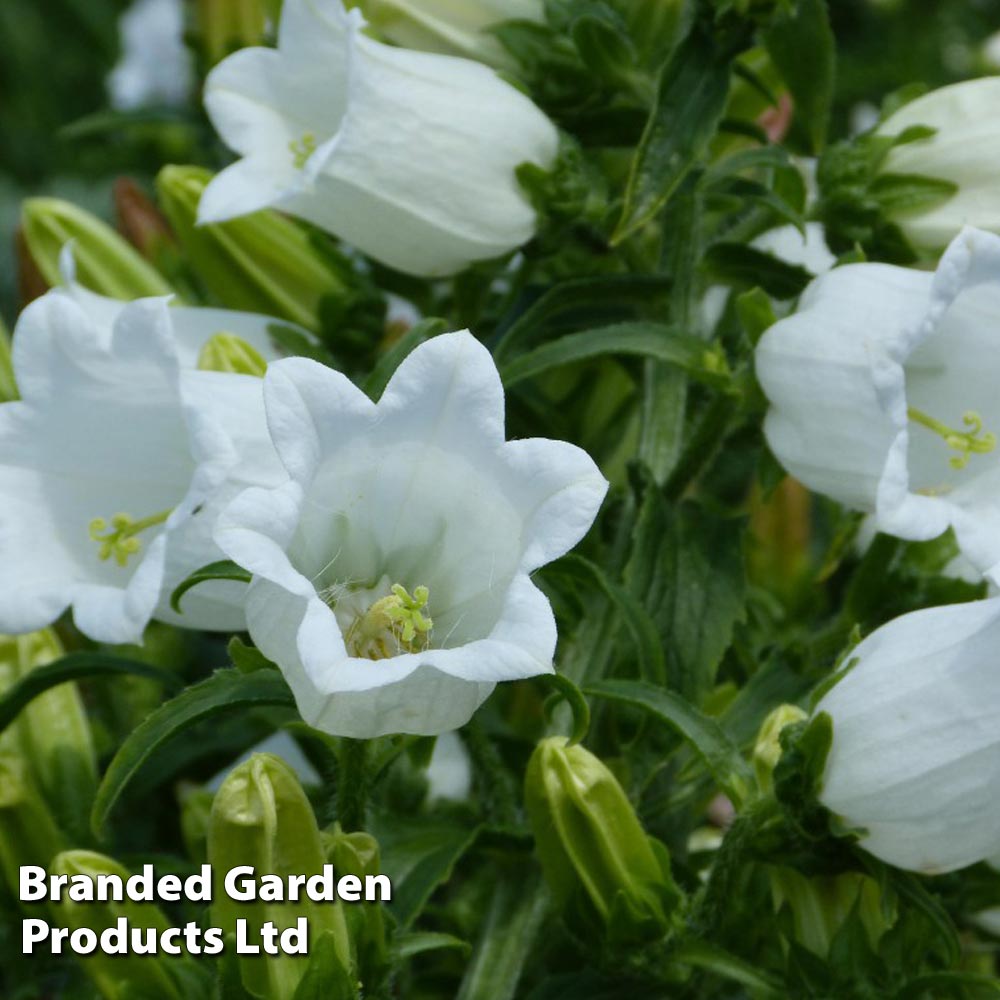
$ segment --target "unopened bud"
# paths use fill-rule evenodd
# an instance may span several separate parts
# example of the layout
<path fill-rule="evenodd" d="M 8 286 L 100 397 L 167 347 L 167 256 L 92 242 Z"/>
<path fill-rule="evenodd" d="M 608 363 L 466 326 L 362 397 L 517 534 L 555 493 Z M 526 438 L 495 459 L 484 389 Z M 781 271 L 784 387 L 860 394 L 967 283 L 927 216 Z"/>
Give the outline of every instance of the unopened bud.
<path fill-rule="evenodd" d="M 326 860 L 313 810 L 292 769 L 277 756 L 259 753 L 234 769 L 218 791 L 212 810 L 208 839 L 208 856 L 217 877 L 237 866 L 253 866 L 257 878 L 268 873 L 281 877 L 321 874 Z M 228 896 L 220 883 L 213 894 L 213 920 L 226 934 L 235 933 L 237 919 L 247 920 L 247 940 L 256 942 L 265 923 L 270 922 L 280 931 L 296 926 L 299 917 L 307 918 L 313 942 L 323 935 L 332 935 L 343 968 L 351 968 L 350 940 L 342 904 L 301 899 L 297 902 L 235 901 Z M 308 955 L 255 956 L 242 955 L 240 959 L 242 977 L 246 987 L 267 1000 L 285 1000 L 292 996 L 308 965 Z"/>
<path fill-rule="evenodd" d="M 774 709 L 765 719 L 759 731 L 753 752 L 753 765 L 759 788 L 763 791 L 770 791 L 773 784 L 772 777 L 774 769 L 782 754 L 780 739 L 781 732 L 786 726 L 806 720 L 808 716 L 806 712 L 794 705 L 784 704 Z"/>
<path fill-rule="evenodd" d="M 122 900 L 76 902 L 63 892 L 58 902 L 52 904 L 53 915 L 59 925 L 72 931 L 87 927 L 100 937 L 106 930 L 119 927 L 119 919 L 124 918 L 127 929 L 123 950 L 117 954 L 117 941 L 111 954 L 98 947 L 89 955 L 79 958 L 80 964 L 105 1000 L 128 1000 L 137 996 L 149 1000 L 182 1000 L 183 995 L 168 968 L 168 962 L 176 964 L 182 960 L 153 953 L 133 953 L 133 938 L 141 936 L 145 950 L 146 938 L 155 939 L 158 949 L 160 937 L 171 925 L 159 907 L 151 903 L 131 901 L 126 894 Z M 91 851 L 71 850 L 56 856 L 48 867 L 49 875 L 84 876 L 96 882 L 98 876 L 116 876 L 124 884 L 133 874 L 111 858 Z"/>
<path fill-rule="evenodd" d="M 78 280 L 91 290 L 110 297 L 127 301 L 141 297 L 170 295 L 174 291 L 161 274 L 112 228 L 92 214 L 68 202 L 53 198 L 41 197 L 25 200 L 22 210 L 22 225 L 25 242 L 32 258 L 46 284 L 51 288 L 61 283 L 60 254 L 67 243 L 72 242 Z"/>
<path fill-rule="evenodd" d="M 526 773 L 525 802 L 546 880 L 568 920 L 581 923 L 581 931 L 596 931 L 615 945 L 661 938 L 669 929 L 671 915 L 681 898 L 672 878 L 666 849 L 646 834 L 624 790 L 609 769 L 598 758 L 581 746 L 568 746 L 564 737 L 543 739 L 532 756 Z"/>
<path fill-rule="evenodd" d="M 38 787 L 62 826 L 76 838 L 86 838 L 89 830 L 89 815 L 97 784 L 97 766 L 90 725 L 76 684 L 67 682 L 49 689 L 31 701 L 4 734 L 0 745 L 9 750 L 16 749 L 24 758 Z M 61 657 L 65 651 L 53 630 L 46 629 L 16 636 L 0 636 L 0 692 L 23 679 L 33 671 Z"/>
<path fill-rule="evenodd" d="M 328 296 L 345 296 L 348 286 L 313 246 L 306 231 L 293 221 L 271 210 L 264 210 L 227 222 L 200 226 L 196 224 L 198 205 L 212 173 L 199 167 L 168 166 L 161 169 L 156 182 L 160 203 L 179 239 L 186 258 L 211 296 L 222 306 L 281 318 L 313 330 L 319 329 L 320 302 Z"/>

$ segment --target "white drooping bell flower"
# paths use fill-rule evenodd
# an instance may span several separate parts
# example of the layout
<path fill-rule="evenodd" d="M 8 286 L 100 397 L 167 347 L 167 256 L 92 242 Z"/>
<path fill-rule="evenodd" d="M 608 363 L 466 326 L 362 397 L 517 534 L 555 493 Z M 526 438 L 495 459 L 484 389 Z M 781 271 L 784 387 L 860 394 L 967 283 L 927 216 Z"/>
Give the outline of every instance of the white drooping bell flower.
<path fill-rule="evenodd" d="M 0 632 L 23 633 L 49 625 L 71 606 L 78 629 L 96 641 L 117 643 L 138 641 L 162 599 L 170 544 L 203 510 L 238 459 L 233 443 L 217 423 L 184 399 L 166 300 L 143 299 L 124 306 L 107 336 L 68 295 L 49 293 L 27 307 L 16 326 L 13 344 L 13 367 L 22 400 L 0 405 L 0 505 L 4 506 L 0 542 Z"/>
<path fill-rule="evenodd" d="M 512 60 L 497 39 L 488 30 L 501 22 L 513 20 L 544 22 L 544 6 L 542 0 L 364 0 L 362 6 L 371 24 L 383 37 L 400 46 L 423 51 L 468 57 L 499 66 L 507 66 Z"/>
<path fill-rule="evenodd" d="M 858 510 L 874 513 L 877 530 L 909 540 L 928 540 L 953 527 L 961 550 L 980 571 L 1000 580 L 1000 453 L 996 448 L 1000 424 L 1000 237 L 969 229 L 952 242 L 934 274 L 871 262 L 840 267 L 813 281 L 802 296 L 797 313 L 772 325 L 757 345 L 756 372 L 771 405 L 764 427 L 769 446 L 787 470 L 805 485 Z"/>
<path fill-rule="evenodd" d="M 819 799 L 850 828 L 864 828 L 861 847 L 894 866 L 930 874 L 954 870 L 996 855 L 1000 846 L 1000 672 L 996 668 L 996 653 L 1000 639 L 1000 598 L 922 610 L 895 619 L 866 638 L 851 654 L 855 665 L 815 708 L 832 716 L 833 739 Z"/>
<path fill-rule="evenodd" d="M 877 132 L 886 135 L 896 135 L 913 126 L 928 126 L 938 131 L 932 137 L 898 146 L 891 151 L 881 169 L 882 173 L 920 175 L 954 183 L 958 189 L 953 195 L 928 207 L 907 213 L 895 213 L 892 217 L 915 248 L 940 252 L 966 225 L 1000 233 L 1000 187 L 997 183 L 996 165 L 1000 154 L 1000 130 L 996 110 L 1000 101 L 1000 77 L 988 77 L 951 85 L 932 91 L 905 105 L 882 123 Z"/>
<path fill-rule="evenodd" d="M 219 222 L 267 207 L 279 208 L 335 234 L 386 265 L 417 276 L 453 274 L 475 261 L 501 256 L 526 242 L 535 234 L 536 214 L 517 181 L 515 169 L 526 161 L 546 168 L 555 160 L 558 139 L 554 126 L 528 98 L 480 62 L 395 48 L 367 37 L 359 10 L 345 11 L 340 0 L 285 0 L 277 49 L 248 48 L 229 56 L 207 77 L 205 108 L 224 142 L 243 157 L 211 181 L 199 205 L 199 222 Z"/>
<path fill-rule="evenodd" d="M 253 573 L 246 606 L 248 629 L 259 649 L 282 668 L 306 722 L 332 734 L 363 738 L 392 733 L 437 734 L 463 725 L 499 682 L 551 672 L 557 630 L 548 600 L 529 578 L 532 572 L 571 549 L 591 527 L 608 485 L 588 455 L 571 444 L 543 439 L 504 441 L 504 394 L 491 354 L 466 331 L 435 338 L 414 350 L 400 365 L 377 405 L 342 375 L 307 359 L 285 359 L 269 367 L 264 388 L 269 429 L 290 481 L 273 489 L 248 488 L 220 517 L 215 539 L 228 556 Z"/>
<path fill-rule="evenodd" d="M 171 306 L 167 312 L 171 345 L 179 367 L 179 383 L 184 403 L 226 434 L 235 451 L 224 481 L 201 508 L 198 517 L 189 519 L 171 538 L 164 572 L 163 591 L 155 613 L 157 619 L 190 628 L 229 631 L 245 629 L 243 584 L 223 580 L 204 582 L 186 594 L 180 615 L 170 607 L 168 594 L 194 570 L 224 557 L 212 539 L 215 517 L 247 485 L 276 485 L 285 475 L 273 449 L 264 416 L 262 377 L 267 364 L 283 356 L 272 341 L 268 328 L 277 323 L 286 328 L 290 324 L 267 316 L 223 309 Z M 110 347 L 114 327 L 127 303 L 93 293 L 76 281 L 71 245 L 67 245 L 59 258 L 63 282 L 48 294 L 67 298 L 87 315 L 92 333 L 102 347 Z M 309 332 L 298 329 L 300 336 L 311 339 Z"/>

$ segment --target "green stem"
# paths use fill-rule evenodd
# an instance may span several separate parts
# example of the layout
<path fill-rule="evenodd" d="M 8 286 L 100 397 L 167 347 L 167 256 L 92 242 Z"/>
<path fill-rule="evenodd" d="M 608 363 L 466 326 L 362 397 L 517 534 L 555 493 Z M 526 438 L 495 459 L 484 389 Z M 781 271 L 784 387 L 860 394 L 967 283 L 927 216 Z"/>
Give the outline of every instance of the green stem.
<path fill-rule="evenodd" d="M 719 394 L 707 407 L 664 487 L 666 497 L 678 500 L 711 463 L 729 432 L 734 411 L 739 401 L 728 394 Z"/>
<path fill-rule="evenodd" d="M 490 821 L 505 827 L 515 827 L 518 822 L 518 808 L 515 787 L 510 773 L 504 764 L 494 744 L 478 720 L 473 719 L 461 732 L 471 757 L 476 774 L 480 797 Z"/>
<path fill-rule="evenodd" d="M 354 832 L 365 829 L 367 808 L 370 785 L 368 770 L 368 741 L 344 737 L 340 742 L 337 811 L 338 820 L 345 832 Z"/>

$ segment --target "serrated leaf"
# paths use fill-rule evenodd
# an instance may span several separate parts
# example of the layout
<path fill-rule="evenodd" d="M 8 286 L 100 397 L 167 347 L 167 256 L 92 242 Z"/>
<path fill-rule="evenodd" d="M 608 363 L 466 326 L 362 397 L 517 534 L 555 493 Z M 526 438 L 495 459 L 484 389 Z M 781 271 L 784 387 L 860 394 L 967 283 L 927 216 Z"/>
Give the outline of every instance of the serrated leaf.
<path fill-rule="evenodd" d="M 0 731 L 9 726 L 28 703 L 49 689 L 70 681 L 76 681 L 96 676 L 119 675 L 137 675 L 155 680 L 174 690 L 181 685 L 180 679 L 173 673 L 139 661 L 130 660 L 102 653 L 79 652 L 67 655 L 51 663 L 33 669 L 19 681 L 8 689 L 0 699 Z"/>
<path fill-rule="evenodd" d="M 117 802 L 151 757 L 177 736 L 182 734 L 193 724 L 227 711 L 267 705 L 271 706 L 294 707 L 294 699 L 283 677 L 277 671 L 263 670 L 247 675 L 235 669 L 218 670 L 207 679 L 188 688 L 175 698 L 161 706 L 144 720 L 127 738 L 116 754 L 106 772 L 97 793 L 92 811 L 91 824 L 96 835 L 100 837 Z"/>
<path fill-rule="evenodd" d="M 584 689 L 585 694 L 608 699 L 645 711 L 672 729 L 687 742 L 702 760 L 722 790 L 737 804 L 744 799 L 751 784 L 751 773 L 747 763 L 739 751 L 715 720 L 704 714 L 678 694 L 642 681 L 616 680 L 606 680 L 593 683 Z"/>
<path fill-rule="evenodd" d="M 718 385 L 726 385 L 729 379 L 724 357 L 700 339 L 683 333 L 674 327 L 647 322 L 616 324 L 567 335 L 519 356 L 501 367 L 501 377 L 508 388 L 522 381 L 559 367 L 608 355 L 631 355 L 650 358 L 675 366 L 702 380 Z"/>
<path fill-rule="evenodd" d="M 641 677 L 648 681 L 664 683 L 667 677 L 663 646 L 655 623 L 642 605 L 629 591 L 612 581 L 602 568 L 575 553 L 563 557 L 560 564 L 567 567 L 582 570 L 593 580 L 609 599 L 621 618 L 634 643 Z"/>
<path fill-rule="evenodd" d="M 728 100 L 731 60 L 738 48 L 724 45 L 697 27 L 678 47 L 662 71 L 654 104 L 643 135 L 632 162 L 622 215 L 612 237 L 612 244 L 619 244 L 645 225 L 658 214 L 688 173 L 701 159 L 720 122 Z"/>
<path fill-rule="evenodd" d="M 671 507 L 652 482 L 646 488 L 633 537 L 632 553 L 625 571 L 625 585 L 653 619 L 665 651 L 668 686 L 698 705 L 715 684 L 715 673 L 722 656 L 730 642 L 734 626 L 745 614 L 745 578 L 741 546 L 741 526 L 738 521 L 721 518 L 691 503 Z"/>
<path fill-rule="evenodd" d="M 206 565 L 193 572 L 172 591 L 170 598 L 170 607 L 179 614 L 183 613 L 180 604 L 181 598 L 192 588 L 202 583 L 214 580 L 226 580 L 249 583 L 253 575 L 230 560 L 220 560 Z"/>

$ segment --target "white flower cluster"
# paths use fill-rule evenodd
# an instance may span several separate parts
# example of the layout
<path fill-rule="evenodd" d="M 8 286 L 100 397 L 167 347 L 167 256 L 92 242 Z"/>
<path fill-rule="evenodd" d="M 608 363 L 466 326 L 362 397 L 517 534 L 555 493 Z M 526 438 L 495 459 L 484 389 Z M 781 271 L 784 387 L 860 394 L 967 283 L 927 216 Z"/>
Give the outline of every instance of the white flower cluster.
<path fill-rule="evenodd" d="M 434 734 L 463 725 L 499 681 L 550 673 L 557 635 L 552 609 L 530 574 L 573 547 L 591 527 L 608 485 L 589 456 L 573 445 L 542 439 L 505 441 L 503 385 L 489 352 L 467 331 L 438 336 L 412 351 L 375 404 L 342 374 L 303 358 L 278 359 L 263 315 L 171 306 L 166 298 L 117 303 L 76 284 L 68 250 L 63 261 L 65 284 L 28 306 L 14 331 L 13 364 L 21 399 L 0 406 L 0 564 L 0 632 L 21 633 L 45 627 L 71 608 L 78 630 L 101 643 L 138 642 L 151 618 L 193 628 L 226 631 L 247 628 L 260 649 L 282 667 L 305 720 L 334 734 L 362 737 L 399 732 Z M 206 105 L 222 137 L 243 156 L 207 189 L 201 218 L 218 220 L 272 205 L 320 224 L 392 266 L 420 274 L 443 274 L 514 249 L 532 236 L 536 219 L 514 176 L 518 163 L 550 164 L 556 149 L 556 129 L 528 99 L 479 62 L 392 48 L 362 34 L 363 21 L 335 0 L 285 0 L 278 49 L 243 49 L 221 63 L 207 81 Z M 190 590 L 179 615 L 170 608 L 169 595 L 191 572 L 227 556 L 254 574 L 250 585 L 215 579 Z M 216 361 L 234 350 L 243 361 L 234 367 Z"/>
<path fill-rule="evenodd" d="M 1000 237 L 984 230 L 996 230 L 995 131 L 988 119 L 997 91 L 996 78 L 942 89 L 910 104 L 878 128 L 894 135 L 911 126 L 930 126 L 936 133 L 892 151 L 886 170 L 950 180 L 958 191 L 941 204 L 898 221 L 911 243 L 926 250 L 949 243 L 934 272 L 876 263 L 847 264 L 822 273 L 805 290 L 794 313 L 771 326 L 757 346 L 756 372 L 771 405 L 764 425 L 768 445 L 787 470 L 805 485 L 871 517 L 876 530 L 907 540 L 931 540 L 951 529 L 966 561 L 993 584 L 1000 583 L 1000 354 Z M 849 826 L 860 831 L 865 849 L 897 866 L 928 873 L 953 870 L 1000 854 L 1000 715 L 997 710 L 1000 600 L 920 610 L 880 627 L 851 653 L 851 668 L 817 706 L 833 720 L 833 742 L 825 773 L 821 800 Z"/>

